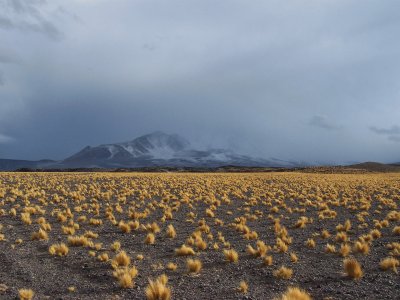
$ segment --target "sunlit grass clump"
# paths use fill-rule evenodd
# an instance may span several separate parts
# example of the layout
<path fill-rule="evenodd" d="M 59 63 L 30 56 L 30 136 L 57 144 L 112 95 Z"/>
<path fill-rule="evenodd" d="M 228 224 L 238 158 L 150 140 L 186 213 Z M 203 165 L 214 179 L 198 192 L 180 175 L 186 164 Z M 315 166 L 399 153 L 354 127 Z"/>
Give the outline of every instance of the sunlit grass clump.
<path fill-rule="evenodd" d="M 359 279 L 363 276 L 363 272 L 360 263 L 354 258 L 345 258 L 343 262 L 345 274 L 349 277 L 355 279 Z"/>

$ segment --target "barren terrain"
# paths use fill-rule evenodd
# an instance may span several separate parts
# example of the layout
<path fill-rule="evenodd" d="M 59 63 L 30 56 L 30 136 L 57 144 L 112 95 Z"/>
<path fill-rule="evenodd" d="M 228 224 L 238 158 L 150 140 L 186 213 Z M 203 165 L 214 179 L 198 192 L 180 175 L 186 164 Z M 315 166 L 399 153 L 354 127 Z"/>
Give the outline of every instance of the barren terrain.
<path fill-rule="evenodd" d="M 169 281 L 163 285 L 170 290 L 172 299 L 271 299 L 279 297 L 288 287 L 300 287 L 314 299 L 400 299 L 400 281 L 397 272 L 400 249 L 400 174 L 375 174 L 236 173 L 164 173 L 0 173 L 0 299 L 17 299 L 20 289 L 31 289 L 34 293 L 33 299 L 146 299 L 146 289 L 150 280 L 166 274 Z M 354 276 L 345 272 L 343 264 L 346 258 L 353 258 L 360 264 L 362 273 Z M 202 268 L 190 273 L 187 266 L 188 259 L 200 260 Z M 177 251 L 183 244 L 193 250 L 192 255 L 180 255 Z M 116 257 L 123 252 L 131 259 L 129 264 L 118 263 Z M 247 282 L 248 290 L 238 289 L 241 281 Z M 129 273 L 130 280 L 122 277 L 118 270 Z M 230 258 L 230 250 L 238 253 L 238 259 Z M 57 248 L 60 243 L 66 244 L 67 252 Z M 387 266 L 381 263 L 384 258 L 391 258 Z M 283 265 L 287 271 L 277 272 Z M 133 267 L 135 272 L 127 272 Z"/>

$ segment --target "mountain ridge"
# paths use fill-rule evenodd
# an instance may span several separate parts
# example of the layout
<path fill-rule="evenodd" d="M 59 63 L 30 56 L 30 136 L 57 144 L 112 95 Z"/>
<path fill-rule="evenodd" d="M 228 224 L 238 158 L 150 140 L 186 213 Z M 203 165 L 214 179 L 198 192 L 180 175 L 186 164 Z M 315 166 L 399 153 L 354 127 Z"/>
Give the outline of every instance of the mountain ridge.
<path fill-rule="evenodd" d="M 210 149 L 204 150 L 192 148 L 190 143 L 184 138 L 176 134 L 168 134 L 161 131 L 156 131 L 151 133 L 140 136 L 132 140 L 123 142 L 106 144 L 101 144 L 97 146 L 87 146 L 67 158 L 58 161 L 46 160 L 34 161 L 24 160 L 0 159 L 0 170 L 13 170 L 22 168 L 39 169 L 52 169 L 101 168 L 105 169 L 126 168 L 161 167 L 213 168 L 224 166 L 257 167 L 292 167 L 299 166 L 298 164 L 277 159 L 273 159 L 269 160 L 238 154 L 231 150 L 223 149 Z"/>
<path fill-rule="evenodd" d="M 50 160 L 42 160 L 32 161 L 28 160 L 0 159 L 0 170 L 12 171 L 18 169 L 86 169 L 123 169 L 169 167 L 170 168 L 217 168 L 226 166 L 249 167 L 284 168 L 299 168 L 317 166 L 328 166 L 333 164 L 299 162 L 297 161 L 288 161 L 273 157 L 267 159 L 259 158 L 238 154 L 232 150 L 222 149 L 208 149 L 204 150 L 192 148 L 190 142 L 184 138 L 176 134 L 168 134 L 161 131 L 157 131 L 140 136 L 132 140 L 118 143 L 101 144 L 97 146 L 87 146 L 67 158 L 58 161 Z M 359 164 L 347 164 L 368 169 L 393 169 L 396 165 L 400 167 L 400 163 L 388 164 L 388 168 L 384 167 L 385 164 L 373 163 L 363 163 Z"/>
<path fill-rule="evenodd" d="M 167 134 L 161 131 L 157 131 L 152 133 L 144 135 L 127 142 L 108 144 L 103 144 L 95 147 L 87 146 L 77 153 L 63 160 L 60 165 L 66 165 L 74 167 L 104 167 L 108 168 L 129 167 L 152 167 L 157 166 L 180 167 L 215 167 L 224 165 L 257 166 L 269 166 L 274 163 L 266 160 L 238 154 L 230 150 L 222 149 L 216 149 L 200 150 L 191 148 L 189 142 L 180 136 L 175 134 Z"/>

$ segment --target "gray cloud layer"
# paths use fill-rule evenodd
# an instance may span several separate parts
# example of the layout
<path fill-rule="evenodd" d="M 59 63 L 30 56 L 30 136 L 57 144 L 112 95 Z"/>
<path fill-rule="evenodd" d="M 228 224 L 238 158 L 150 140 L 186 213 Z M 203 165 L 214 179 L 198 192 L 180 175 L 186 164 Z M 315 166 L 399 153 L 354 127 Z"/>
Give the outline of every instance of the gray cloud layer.
<path fill-rule="evenodd" d="M 7 30 L 18 30 L 24 32 L 32 32 L 44 34 L 51 39 L 57 40 L 61 38 L 62 35 L 58 28 L 49 20 L 48 13 L 46 10 L 46 1 L 30 0 L 2 0 L 0 3 L 0 28 Z"/>
<path fill-rule="evenodd" d="M 374 126 L 371 126 L 370 129 L 373 132 L 380 135 L 386 136 L 388 139 L 389 140 L 395 142 L 400 142 L 400 126 L 395 125 L 389 128 L 378 128 Z"/>
<path fill-rule="evenodd" d="M 180 133 L 201 147 L 229 147 L 245 154 L 286 159 L 336 162 L 369 160 L 400 161 L 398 134 L 377 134 L 379 130 L 398 124 L 400 85 L 400 43 L 396 37 L 400 29 L 400 2 L 367 0 L 362 3 L 354 0 L 320 1 L 210 1 L 161 1 L 147 0 L 90 1 L 86 0 L 56 1 L 10 1 L 0 0 L 0 72 L 3 76 L 3 83 L 0 87 L 0 133 L 14 138 L 13 143 L 3 143 L 0 147 L 0 157 L 27 158 L 63 158 L 86 145 L 122 141 L 156 130 Z"/>
<path fill-rule="evenodd" d="M 332 122 L 328 117 L 321 115 L 315 115 L 310 119 L 309 124 L 311 126 L 313 126 L 328 130 L 336 130 L 340 128 L 340 126 Z"/>

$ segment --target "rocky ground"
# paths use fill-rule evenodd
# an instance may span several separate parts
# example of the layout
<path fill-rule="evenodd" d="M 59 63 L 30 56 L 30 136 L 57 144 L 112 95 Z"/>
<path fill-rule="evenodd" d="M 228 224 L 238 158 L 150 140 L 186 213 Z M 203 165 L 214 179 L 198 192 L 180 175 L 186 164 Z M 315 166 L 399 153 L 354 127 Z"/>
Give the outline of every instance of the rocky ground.
<path fill-rule="evenodd" d="M 338 248 L 341 244 L 335 240 L 336 226 L 350 220 L 352 227 L 347 233 L 351 244 L 364 234 L 368 234 L 375 226 L 374 220 L 384 220 L 390 211 L 398 211 L 400 184 L 400 176 L 392 175 L 252 174 L 203 174 L 135 175 L 39 174 L 0 174 L 0 187 L 5 193 L 0 199 L 2 213 L 0 220 L 5 241 L 0 241 L 0 299 L 16 299 L 20 288 L 31 288 L 35 293 L 35 299 L 145 299 L 145 288 L 149 279 L 165 273 L 168 277 L 173 299 L 272 299 L 280 295 L 289 286 L 298 286 L 305 290 L 315 299 L 400 299 L 400 277 L 394 271 L 382 271 L 379 266 L 380 260 L 389 255 L 388 243 L 399 242 L 399 237 L 393 234 L 393 227 L 400 225 L 398 220 L 392 220 L 387 227 L 379 228 L 382 236 L 370 242 L 370 254 L 351 253 L 362 265 L 364 276 L 358 280 L 348 278 L 343 271 L 343 258 L 336 254 L 325 253 L 326 243 L 334 244 Z M 93 241 L 102 243 L 102 248 L 95 253 L 107 252 L 111 259 L 115 254 L 109 247 L 116 240 L 121 242 L 122 247 L 132 259 L 139 272 L 134 288 L 122 289 L 113 276 L 110 262 L 101 262 L 88 254 L 90 249 L 83 247 L 69 247 L 69 253 L 63 257 L 49 255 L 49 245 L 60 242 L 67 242 L 67 237 L 62 231 L 60 222 L 52 211 L 66 207 L 55 202 L 40 203 L 38 198 L 51 199 L 55 193 L 64 194 L 66 204 L 72 208 L 79 203 L 90 203 L 93 196 L 88 189 L 80 189 L 86 199 L 80 202 L 73 199 L 71 194 L 61 192 L 56 186 L 65 186 L 70 191 L 79 191 L 79 185 L 94 185 L 104 191 L 113 187 L 115 192 L 108 202 L 115 204 L 119 192 L 124 189 L 134 190 L 123 205 L 124 213 L 115 213 L 117 220 L 129 219 L 125 213 L 131 203 L 142 203 L 142 209 L 151 201 L 161 202 L 168 195 L 174 201 L 180 201 L 186 192 L 193 205 L 183 204 L 173 214 L 172 219 L 162 223 L 163 211 L 157 208 L 140 223 L 158 222 L 162 232 L 157 233 L 154 245 L 144 243 L 147 232 L 143 230 L 134 230 L 129 233 L 124 233 L 104 217 L 103 205 L 99 216 L 105 220 L 101 226 L 91 225 L 87 222 L 79 222 L 80 228 L 76 235 L 91 230 L 100 236 Z M 192 275 L 187 273 L 186 264 L 187 257 L 176 256 L 174 252 L 198 227 L 198 221 L 204 218 L 210 227 L 214 239 L 204 238 L 209 246 L 205 251 L 196 251 L 195 257 L 202 261 L 203 267 L 199 274 Z M 52 226 L 48 241 L 31 240 L 31 234 L 39 228 L 34 220 L 41 215 L 32 215 L 33 225 L 25 225 L 18 215 L 27 204 L 23 196 L 13 194 L 12 188 L 23 190 L 46 190 L 45 196 L 32 197 L 29 205 L 40 205 L 46 212 L 44 216 Z M 308 199 L 313 204 L 318 202 L 317 196 L 330 200 L 353 199 L 357 205 L 358 198 L 370 198 L 369 214 L 364 222 L 357 220 L 358 211 L 346 206 L 329 205 L 338 215 L 333 219 L 318 219 L 319 207 L 303 205 Z M 255 246 L 255 240 L 246 240 L 241 233 L 227 224 L 235 224 L 235 218 L 247 216 L 247 226 L 258 233 L 258 238 L 273 248 L 267 253 L 273 257 L 273 265 L 265 266 L 261 258 L 255 258 L 246 252 L 247 244 Z M 279 218 L 282 226 L 286 227 L 292 240 L 287 253 L 279 253 L 273 247 L 276 242 L 273 219 Z M 210 207 L 209 198 L 221 199 L 226 196 L 231 200 L 230 204 L 223 203 L 216 208 L 214 217 L 207 216 L 205 210 Z M 289 279 L 274 278 L 273 272 L 282 264 L 293 269 L 293 276 Z M 231 247 L 239 253 L 239 261 L 235 263 L 226 263 L 222 249 Z M 157 196 L 140 202 L 137 191 L 140 187 L 156 191 Z M 294 224 L 302 215 L 314 219 L 303 228 L 294 228 Z M 230 246 L 219 243 L 220 250 L 212 249 L 219 231 Z M 178 235 L 174 240 L 164 234 L 168 224 L 173 225 Z M 241 279 L 248 283 L 249 290 L 247 294 L 238 293 L 237 288 Z M 93 218 L 94 213 L 89 210 L 74 213 L 74 221 L 83 214 Z M 165 265 L 172 261 L 179 266 L 175 271 L 166 270 Z M 324 228 L 332 234 L 330 238 L 324 239 L 318 235 Z M 306 247 L 305 241 L 312 237 L 316 243 L 315 248 Z M 291 262 L 290 255 L 293 251 L 298 255 L 298 263 Z M 304 208 L 306 211 L 288 212 L 287 208 Z M 258 210 L 263 214 L 256 220 L 251 220 L 250 215 L 257 215 Z M 222 219 L 224 226 L 214 225 L 215 218 Z M 390 205 L 382 205 L 381 198 L 391 199 Z M 194 212 L 197 216 L 189 222 L 188 212 Z M 9 213 L 12 208 L 17 208 L 17 217 Z M 135 259 L 138 254 L 143 254 L 144 260 Z M 280 208 L 277 212 L 271 210 L 274 205 Z M 363 223 L 368 224 L 366 228 L 358 228 Z M 251 206 L 249 202 L 253 197 L 256 201 Z M 69 291 L 68 287 L 74 287 L 75 291 Z"/>

